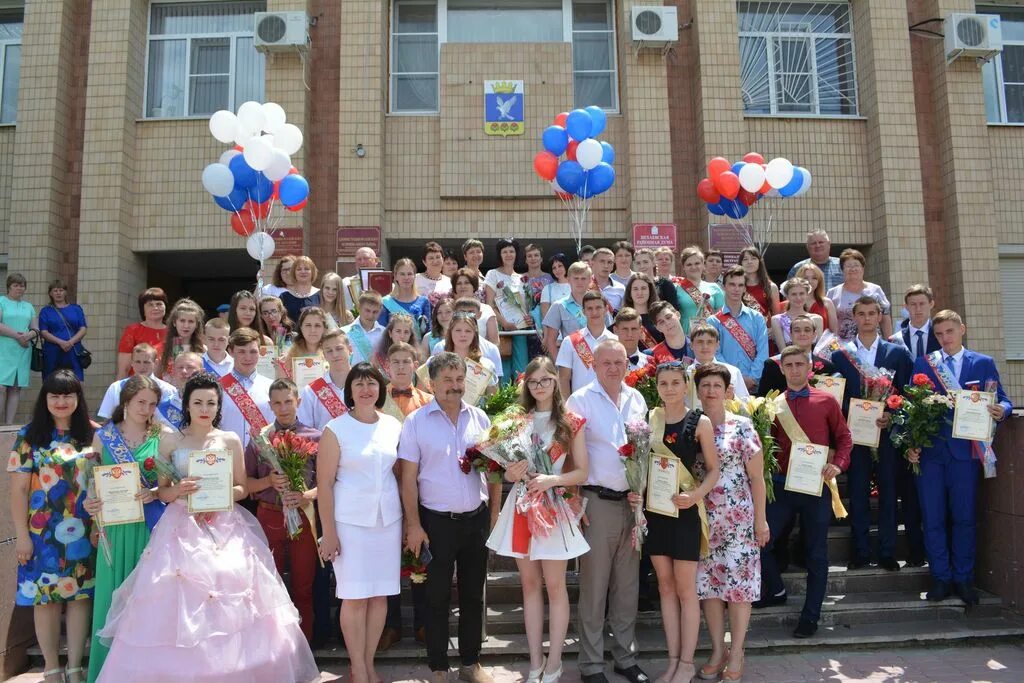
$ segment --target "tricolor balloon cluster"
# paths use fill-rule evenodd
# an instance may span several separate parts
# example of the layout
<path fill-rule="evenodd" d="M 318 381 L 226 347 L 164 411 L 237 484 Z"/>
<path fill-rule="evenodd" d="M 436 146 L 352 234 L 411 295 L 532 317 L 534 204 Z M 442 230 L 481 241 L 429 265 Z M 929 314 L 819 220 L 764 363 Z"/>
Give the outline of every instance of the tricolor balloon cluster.
<path fill-rule="evenodd" d="M 553 124 L 544 130 L 542 139 L 545 150 L 534 156 L 533 167 L 539 177 L 551 183 L 552 189 L 563 200 L 575 196 L 585 200 L 605 192 L 612 187 L 616 175 L 612 164 L 616 154 L 611 144 L 596 139 L 606 128 L 606 114 L 598 105 L 588 107 L 558 114 Z"/>
<path fill-rule="evenodd" d="M 775 158 L 766 163 L 763 156 L 754 151 L 745 155 L 742 161 L 733 163 L 722 157 L 716 157 L 710 160 L 707 166 L 708 175 L 697 184 L 697 194 L 702 201 L 706 202 L 708 211 L 715 215 L 738 219 L 744 218 L 755 203 L 764 197 L 773 197 L 787 198 L 800 196 L 807 192 L 812 182 L 812 175 L 806 168 L 795 166 L 785 158 Z"/>
<path fill-rule="evenodd" d="M 218 206 L 232 213 L 231 226 L 234 232 L 247 238 L 247 250 L 254 259 L 264 261 L 274 253 L 274 241 L 267 228 L 277 202 L 293 213 L 307 206 L 309 184 L 292 164 L 291 156 L 301 149 L 303 142 L 302 132 L 296 125 L 288 123 L 285 110 L 278 104 L 247 101 L 238 108 L 237 114 L 222 109 L 211 116 L 209 127 L 211 134 L 220 142 L 235 145 L 222 154 L 218 161 L 207 166 L 202 173 L 202 184 Z"/>

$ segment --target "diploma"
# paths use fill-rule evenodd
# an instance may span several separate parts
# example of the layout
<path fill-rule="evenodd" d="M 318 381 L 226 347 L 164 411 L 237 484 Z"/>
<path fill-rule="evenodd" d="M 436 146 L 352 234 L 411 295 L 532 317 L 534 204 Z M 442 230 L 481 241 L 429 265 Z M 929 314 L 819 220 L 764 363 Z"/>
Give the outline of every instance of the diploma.
<path fill-rule="evenodd" d="M 954 438 L 985 442 L 990 441 L 993 436 L 994 421 L 987 409 L 997 401 L 994 393 L 989 392 L 966 390 L 953 391 L 955 402 L 952 432 Z"/>
<path fill-rule="evenodd" d="M 292 363 L 292 379 L 300 390 L 325 374 L 327 368 L 324 358 L 319 355 L 293 358 Z"/>
<path fill-rule="evenodd" d="M 233 506 L 233 458 L 227 450 L 202 450 L 189 452 L 187 476 L 200 478 L 199 490 L 189 495 L 188 506 L 189 513 L 198 513 L 230 510 Z"/>
<path fill-rule="evenodd" d="M 260 349 L 260 357 L 256 366 L 256 372 L 260 375 L 272 380 L 277 379 L 276 353 L 273 347 L 263 346 Z"/>
<path fill-rule="evenodd" d="M 849 405 L 847 420 L 853 443 L 875 448 L 879 446 L 881 430 L 876 424 L 876 420 L 883 416 L 885 403 L 881 402 L 862 399 L 852 399 Z"/>
<path fill-rule="evenodd" d="M 835 398 L 841 406 L 843 401 L 846 383 L 846 379 L 842 377 L 837 377 L 825 375 L 818 375 L 814 377 L 813 384 L 814 388 L 827 392 Z"/>
<path fill-rule="evenodd" d="M 466 366 L 465 389 L 463 400 L 468 404 L 473 406 L 477 405 L 492 381 L 493 373 L 481 364 L 470 359 L 466 359 Z"/>
<path fill-rule="evenodd" d="M 135 462 L 130 462 L 106 466 L 95 466 L 94 471 L 97 497 L 102 501 L 103 506 L 99 514 L 99 524 L 104 527 L 145 521 L 142 502 L 135 497 L 141 490 L 139 465 Z"/>
<path fill-rule="evenodd" d="M 815 496 L 821 496 L 823 485 L 823 469 L 827 463 L 829 446 L 800 442 L 794 442 L 791 448 L 785 482 L 785 490 Z"/>
<path fill-rule="evenodd" d="M 646 493 L 646 510 L 658 514 L 678 518 L 680 512 L 671 498 L 680 492 L 679 479 L 681 462 L 678 458 L 658 455 L 651 455 Z"/>

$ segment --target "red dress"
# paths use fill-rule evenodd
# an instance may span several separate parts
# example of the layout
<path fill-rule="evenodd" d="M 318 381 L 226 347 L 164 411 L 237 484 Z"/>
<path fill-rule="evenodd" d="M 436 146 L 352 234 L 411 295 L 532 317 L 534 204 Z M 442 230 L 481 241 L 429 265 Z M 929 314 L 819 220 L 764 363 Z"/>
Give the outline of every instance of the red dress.
<path fill-rule="evenodd" d="M 834 331 L 830 325 L 828 311 L 826 305 L 822 302 L 815 301 L 809 308 L 809 312 L 818 315 L 822 318 L 824 328 Z"/>
<path fill-rule="evenodd" d="M 162 354 L 165 341 L 169 328 L 155 329 L 140 323 L 132 323 L 126 327 L 118 344 L 118 352 L 130 354 L 135 346 L 142 343 L 148 343 L 156 349 L 156 356 L 159 360 Z M 129 375 L 135 374 L 129 367 Z"/>
<path fill-rule="evenodd" d="M 758 306 L 750 306 L 756 311 L 766 318 L 766 320 L 770 320 L 772 314 L 774 313 L 769 306 L 769 301 L 767 292 L 762 284 L 752 285 L 746 285 L 746 293 L 755 300 Z"/>

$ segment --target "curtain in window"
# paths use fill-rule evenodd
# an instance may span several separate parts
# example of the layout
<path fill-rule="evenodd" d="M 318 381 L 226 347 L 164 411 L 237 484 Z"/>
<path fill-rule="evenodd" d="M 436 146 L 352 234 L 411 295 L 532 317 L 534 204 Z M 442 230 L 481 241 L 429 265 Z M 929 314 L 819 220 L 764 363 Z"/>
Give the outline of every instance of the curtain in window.
<path fill-rule="evenodd" d="M 505 0 L 498 2 L 491 0 L 449 0 L 447 8 L 447 41 L 453 43 L 523 42 L 563 42 L 562 5 L 561 0 Z"/>
<path fill-rule="evenodd" d="M 183 39 L 176 40 L 150 40 L 149 51 L 149 75 L 147 91 L 147 101 L 146 116 L 159 118 L 164 117 L 179 117 L 185 115 L 185 85 L 187 41 Z"/>
<path fill-rule="evenodd" d="M 151 9 L 150 35 L 198 35 L 214 33 L 251 33 L 253 29 L 253 13 L 266 11 L 266 2 L 211 2 L 209 3 L 152 4 Z"/>
<path fill-rule="evenodd" d="M 16 122 L 20 76 L 21 45 L 9 45 L 5 48 L 4 69 L 2 77 L 2 107 L 0 107 L 0 123 L 12 123 Z"/>
<path fill-rule="evenodd" d="M 238 37 L 235 44 L 235 108 L 245 101 L 264 101 L 264 91 L 265 55 L 254 48 L 254 38 Z"/>

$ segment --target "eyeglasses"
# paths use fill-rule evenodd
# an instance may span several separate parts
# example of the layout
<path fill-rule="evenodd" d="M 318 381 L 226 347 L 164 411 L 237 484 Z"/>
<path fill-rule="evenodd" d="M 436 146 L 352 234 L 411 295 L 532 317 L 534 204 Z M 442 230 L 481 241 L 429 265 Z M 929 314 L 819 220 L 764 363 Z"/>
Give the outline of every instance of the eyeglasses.
<path fill-rule="evenodd" d="M 666 361 L 658 364 L 657 369 L 659 370 L 663 368 L 673 369 L 684 368 L 687 366 L 683 361 L 679 360 L 673 360 L 671 361 Z"/>
<path fill-rule="evenodd" d="M 552 387 L 556 380 L 552 377 L 546 377 L 536 380 L 527 380 L 525 383 L 529 389 L 535 389 L 540 388 L 547 389 Z"/>

